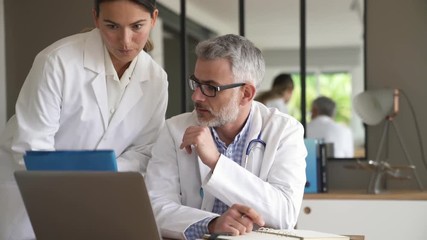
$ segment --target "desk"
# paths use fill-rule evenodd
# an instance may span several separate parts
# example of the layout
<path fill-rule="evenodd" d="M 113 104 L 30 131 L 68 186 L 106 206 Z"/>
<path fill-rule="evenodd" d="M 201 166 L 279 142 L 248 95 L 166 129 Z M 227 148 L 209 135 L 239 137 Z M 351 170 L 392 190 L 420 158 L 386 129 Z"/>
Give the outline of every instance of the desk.
<path fill-rule="evenodd" d="M 426 217 L 427 215 L 427 192 L 414 192 L 405 191 L 385 193 L 375 195 L 371 194 L 366 194 L 362 192 L 336 192 L 316 194 L 305 194 L 301 210 L 298 221 L 298 228 L 343 234 L 364 235 L 367 240 L 400 240 L 404 239 L 419 240 L 423 240 L 427 239 Z"/>
<path fill-rule="evenodd" d="M 364 240 L 365 239 L 363 235 L 344 235 L 350 237 L 350 240 Z"/>
<path fill-rule="evenodd" d="M 427 200 L 427 192 L 401 191 L 386 192 L 379 194 L 367 194 L 365 190 L 361 191 L 338 191 L 326 193 L 306 194 L 304 196 L 304 200 L 313 199 L 337 199 L 346 200 L 344 199 L 351 200 L 414 200 L 412 201 L 421 200 Z"/>

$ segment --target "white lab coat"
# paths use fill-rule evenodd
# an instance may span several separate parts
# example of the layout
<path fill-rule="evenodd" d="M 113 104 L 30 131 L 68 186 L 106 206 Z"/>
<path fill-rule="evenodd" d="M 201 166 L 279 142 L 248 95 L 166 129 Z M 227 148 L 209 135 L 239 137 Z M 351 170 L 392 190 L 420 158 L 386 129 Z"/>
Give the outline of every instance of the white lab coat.
<path fill-rule="evenodd" d="M 284 113 L 288 114 L 289 112 L 288 107 L 284 100 L 280 96 L 280 98 L 271 99 L 266 101 L 265 105 L 270 108 L 276 108 L 283 113 Z"/>
<path fill-rule="evenodd" d="M 334 158 L 350 158 L 354 157 L 354 145 L 353 136 L 351 130 L 347 127 L 341 124 L 337 123 L 331 118 L 324 115 L 320 115 L 313 119 L 307 126 L 307 137 L 310 138 L 320 139 L 327 143 L 333 143 L 334 147 Z"/>
<path fill-rule="evenodd" d="M 166 125 L 153 149 L 153 156 L 148 165 L 146 179 L 154 211 L 163 237 L 184 238 L 184 232 L 187 227 L 196 222 L 210 216 L 218 216 L 212 212 L 215 196 L 230 206 L 235 203 L 239 203 L 252 207 L 261 214 L 269 227 L 290 229 L 295 226 L 300 209 L 306 180 L 305 169 L 305 158 L 307 154 L 303 139 L 303 127 L 297 120 L 274 109 L 269 109 L 257 102 L 253 102 L 252 111 L 253 117 L 246 145 L 253 139 L 257 138 L 258 134 L 262 130 L 261 139 L 267 143 L 264 151 L 259 143 L 251 153 L 247 163 L 247 170 L 226 157 L 221 155 L 214 172 L 210 172 L 210 168 L 203 164 L 194 151 L 190 154 L 183 150 L 179 149 L 184 132 L 188 126 L 196 125 L 196 112 L 182 114 L 166 121 Z M 244 152 L 242 166 L 246 162 Z"/>
<path fill-rule="evenodd" d="M 168 99 L 167 94 L 167 76 L 164 70 L 152 60 L 148 54 L 142 51 L 139 55 L 133 74 L 114 115 L 109 123 L 109 113 L 104 61 L 104 47 L 98 28 L 89 32 L 78 34 L 62 39 L 51 45 L 38 54 L 20 92 L 16 106 L 16 115 L 9 120 L 0 141 L 0 191 L 15 192 L 13 174 L 14 170 L 23 169 L 22 154 L 27 150 L 80 149 L 113 149 L 116 153 L 119 170 L 136 171 L 145 172 L 148 161 L 151 156 L 151 149 L 164 123 L 165 113 Z M 0 230 L 3 234 L 0 239 L 18 239 L 8 235 L 15 231 L 5 228 Z M 9 197 L 0 197 L 0 210 L 13 202 Z M 0 226 L 4 221 L 11 223 L 15 220 L 12 212 L 8 219 L 4 216 L 0 217 Z"/>

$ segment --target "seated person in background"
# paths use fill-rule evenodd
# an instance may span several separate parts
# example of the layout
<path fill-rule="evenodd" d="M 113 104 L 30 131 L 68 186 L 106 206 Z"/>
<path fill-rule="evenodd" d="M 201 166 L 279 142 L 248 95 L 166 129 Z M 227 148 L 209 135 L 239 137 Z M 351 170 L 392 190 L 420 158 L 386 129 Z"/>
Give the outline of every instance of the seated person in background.
<path fill-rule="evenodd" d="M 333 143 L 334 151 L 334 158 L 341 158 L 354 157 L 354 150 L 352 133 L 350 129 L 344 125 L 338 123 L 334 121 L 335 114 L 336 110 L 336 106 L 335 102 L 331 99 L 327 97 L 322 96 L 315 99 L 312 104 L 311 116 L 312 120 L 307 126 L 307 137 L 310 138 L 322 139 L 326 143 Z"/>
<path fill-rule="evenodd" d="M 291 98 L 293 93 L 294 85 L 291 75 L 283 73 L 275 77 L 272 86 L 271 90 L 261 93 L 254 99 L 258 101 L 269 107 L 277 108 L 280 111 L 284 113 L 288 114 L 289 112 L 287 104 Z"/>
<path fill-rule="evenodd" d="M 193 92 L 192 97 L 195 107 L 193 112 L 183 113 L 168 120 L 155 145 L 147 169 L 146 181 L 157 221 L 163 237 L 194 239 L 200 238 L 206 233 L 230 233 L 234 235 L 244 234 L 251 231 L 255 225 L 286 229 L 294 229 L 300 209 L 306 180 L 305 171 L 305 158 L 307 154 L 303 138 L 303 127 L 296 119 L 269 109 L 253 100 L 256 93 L 256 87 L 261 83 L 265 70 L 265 63 L 260 50 L 244 37 L 229 34 L 199 43 L 196 48 L 197 59 L 194 74 L 189 79 L 189 84 Z"/>

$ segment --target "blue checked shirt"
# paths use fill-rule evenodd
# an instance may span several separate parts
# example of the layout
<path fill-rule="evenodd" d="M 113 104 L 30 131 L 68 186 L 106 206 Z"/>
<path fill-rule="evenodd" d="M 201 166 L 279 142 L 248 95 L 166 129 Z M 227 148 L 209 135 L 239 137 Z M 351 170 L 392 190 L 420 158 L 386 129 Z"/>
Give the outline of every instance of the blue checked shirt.
<path fill-rule="evenodd" d="M 242 158 L 246 140 L 248 136 L 250 123 L 251 123 L 251 113 L 247 121 L 244 126 L 240 133 L 236 136 L 234 140 L 231 144 L 227 146 L 224 142 L 220 140 L 217 133 L 214 128 L 211 128 L 211 132 L 219 152 L 223 155 L 231 159 L 238 164 L 241 165 Z M 211 220 L 216 217 L 209 217 L 193 224 L 185 230 L 185 235 L 188 240 L 201 239 L 205 233 L 208 233 L 208 225 Z M 215 200 L 212 212 L 216 213 L 221 215 L 228 210 L 229 206 L 228 206 L 218 199 Z"/>

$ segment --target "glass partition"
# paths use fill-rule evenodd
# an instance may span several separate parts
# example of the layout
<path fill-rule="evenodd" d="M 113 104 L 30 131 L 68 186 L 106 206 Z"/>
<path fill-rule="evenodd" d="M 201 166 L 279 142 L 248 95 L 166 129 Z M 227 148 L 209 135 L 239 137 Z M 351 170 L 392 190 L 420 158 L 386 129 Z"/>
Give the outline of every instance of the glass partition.
<path fill-rule="evenodd" d="M 306 54 L 307 64 L 306 99 L 306 121 L 308 125 L 311 120 L 311 112 L 312 102 L 316 97 L 325 96 L 333 100 L 336 104 L 336 108 L 335 121 L 351 130 L 354 149 L 354 154 L 345 154 L 345 158 L 365 158 L 365 130 L 362 122 L 352 108 L 352 100 L 354 96 L 364 90 L 364 31 L 363 10 L 364 8 L 362 0 L 306 0 L 306 6 L 307 25 L 306 30 L 307 42 Z M 340 159 L 344 156 L 336 156 Z"/>
<path fill-rule="evenodd" d="M 189 74 L 193 71 L 195 59 L 194 54 L 194 48 L 198 41 L 214 36 L 229 33 L 239 34 L 239 14 L 243 12 L 245 36 L 255 43 L 263 52 L 266 60 L 266 77 L 257 92 L 262 92 L 270 89 L 275 76 L 281 73 L 291 73 L 295 85 L 293 93 L 288 105 L 289 114 L 307 124 L 311 122 L 311 103 L 317 96 L 326 96 L 334 100 L 337 105 L 336 121 L 351 129 L 355 153 L 347 158 L 366 158 L 365 128 L 352 107 L 352 97 L 365 89 L 364 50 L 364 0 L 239 0 L 158 0 L 159 4 L 175 14 L 175 20 L 169 21 L 163 21 L 163 31 L 165 32 L 164 49 L 165 68 L 169 75 L 170 86 L 170 104 L 169 116 L 193 109 L 189 94 L 181 89 L 187 87 L 180 78 L 179 61 L 188 61 L 187 70 Z M 178 24 L 183 1 L 185 3 L 186 29 L 188 47 L 186 56 L 179 55 L 181 30 Z M 186 109 L 178 108 L 176 93 L 186 95 Z M 305 82 L 301 84 L 301 59 L 305 59 Z M 301 38 L 305 39 L 306 46 L 305 51 L 301 50 Z M 301 26 L 301 16 L 305 16 L 305 28 Z M 161 9 L 160 18 L 168 18 L 164 13 Z M 306 29 L 303 35 L 301 29 Z"/>

